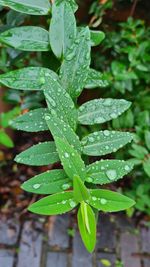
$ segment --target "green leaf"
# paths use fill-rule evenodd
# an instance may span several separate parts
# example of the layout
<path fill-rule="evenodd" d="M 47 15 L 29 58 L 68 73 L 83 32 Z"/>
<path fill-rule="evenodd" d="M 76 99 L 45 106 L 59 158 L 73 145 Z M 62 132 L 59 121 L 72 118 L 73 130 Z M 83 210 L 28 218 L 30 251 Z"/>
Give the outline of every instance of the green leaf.
<path fill-rule="evenodd" d="M 84 202 L 82 202 L 78 211 L 78 216 L 77 214 L 78 220 L 78 225 L 83 242 L 85 246 L 90 253 L 92 253 L 95 247 L 96 241 L 96 222 L 94 213 L 92 209 L 89 205 Z"/>
<path fill-rule="evenodd" d="M 60 1 L 56 0 L 52 6 L 52 17 L 50 25 L 50 44 L 53 52 L 56 56 L 56 57 L 60 58 L 67 53 L 68 49 L 73 43 L 76 36 L 76 22 L 74 14 L 69 2 L 64 0 Z"/>
<path fill-rule="evenodd" d="M 100 124 L 118 117 L 120 115 L 130 107 L 131 103 L 131 102 L 121 99 L 113 99 L 109 98 L 107 99 L 97 99 L 89 101 L 80 106 L 79 111 L 79 115 L 78 119 L 81 124 L 86 125 Z"/>
<path fill-rule="evenodd" d="M 44 29 L 40 27 L 34 26 L 20 26 L 22 27 L 17 27 L 13 28 L 1 33 L 0 36 L 0 42 L 19 50 L 26 51 L 47 51 L 50 49 L 49 42 L 49 33 Z"/>
<path fill-rule="evenodd" d="M 8 136 L 6 132 L 3 131 L 5 130 L 1 129 L 0 132 L 0 144 L 1 144 L 9 148 L 13 148 L 14 146 L 14 144 L 10 137 Z"/>
<path fill-rule="evenodd" d="M 103 131 L 95 132 L 87 136 L 82 139 L 81 144 L 83 147 L 83 153 L 87 155 L 95 156 L 99 156 L 108 154 L 116 151 L 128 143 L 132 141 L 133 137 L 133 136 L 131 133 L 127 132 L 111 131 L 105 130 Z"/>
<path fill-rule="evenodd" d="M 11 121 L 10 125 L 18 130 L 20 130 L 28 132 L 36 132 L 48 130 L 48 128 L 47 124 L 45 120 L 45 115 L 48 111 L 48 109 L 44 108 L 40 108 L 26 113 L 22 115 Z"/>
<path fill-rule="evenodd" d="M 48 0 L 15 0 L 0 0 L 0 4 L 4 6 L 7 6 L 14 10 L 24 13 L 34 15 L 47 15 L 50 9 L 50 4 Z"/>
<path fill-rule="evenodd" d="M 69 177 L 73 180 L 74 175 L 79 176 L 80 179 L 84 181 L 86 173 L 85 172 L 85 166 L 83 161 L 77 151 L 66 141 L 57 137 L 55 137 L 55 141 L 58 153 L 62 163 L 65 171 Z"/>
<path fill-rule="evenodd" d="M 87 176 L 86 181 L 91 183 L 98 184 L 105 184 L 110 183 L 116 181 L 121 178 L 132 170 L 133 166 L 134 165 L 130 162 L 121 160 L 100 160 L 102 161 L 98 161 L 88 166 L 87 167 Z"/>
<path fill-rule="evenodd" d="M 100 262 L 101 262 L 103 266 L 107 267 L 111 267 L 112 265 L 110 261 L 106 259 L 101 259 Z M 122 267 L 122 263 L 118 265 L 115 266 L 118 267 L 116 266 L 120 267 L 118 266 Z"/>
<path fill-rule="evenodd" d="M 69 189 L 72 185 L 72 183 L 63 170 L 51 170 L 46 172 L 45 172 L 35 176 L 29 180 L 23 183 L 24 184 L 20 187 L 23 189 L 29 192 L 35 193 L 38 194 L 51 194 L 56 193 Z"/>
<path fill-rule="evenodd" d="M 104 88 L 108 86 L 109 85 L 108 81 L 107 81 L 102 73 L 97 71 L 93 69 L 89 69 L 88 75 L 85 86 L 86 89 L 93 89 L 99 87 Z"/>
<path fill-rule="evenodd" d="M 28 68 L 24 68 L 17 70 L 13 71 L 0 75 L 0 83 L 8 87 L 19 90 L 42 90 L 42 87 L 45 82 L 45 77 L 50 76 L 51 76 L 55 79 L 58 79 L 58 76 L 52 71 L 46 68 L 36 67 L 26 67 Z"/>
<path fill-rule="evenodd" d="M 17 70 L 13 71 L 3 74 L 0 75 L 0 83 L 5 86 L 18 90 L 42 90 L 42 87 L 45 82 L 45 78 L 48 76 L 50 76 L 54 78 L 54 79 L 58 79 L 58 78 L 57 74 L 50 70 L 46 68 L 36 67 L 26 67 L 28 68 L 24 68 Z"/>
<path fill-rule="evenodd" d="M 57 152 L 56 149 L 54 142 L 44 142 L 33 146 L 22 152 L 20 154 L 16 156 L 15 161 L 19 163 L 25 164 L 33 166 L 42 166 L 50 164 L 52 164 L 59 161 L 59 157 Z"/>
<path fill-rule="evenodd" d="M 104 40 L 105 36 L 104 32 L 100 31 L 98 31 L 90 30 L 91 38 L 91 46 L 97 46 Z"/>
<path fill-rule="evenodd" d="M 146 130 L 145 131 L 144 135 L 145 133 L 145 140 L 147 148 L 150 150 L 150 131 Z"/>
<path fill-rule="evenodd" d="M 107 190 L 93 189 L 95 190 L 90 190 L 91 197 L 88 202 L 90 205 L 99 210 L 106 212 L 115 212 L 127 209 L 131 207 L 135 204 L 134 200 L 131 199 L 127 197 L 116 192 L 111 191 Z"/>
<path fill-rule="evenodd" d="M 78 201 L 79 202 L 85 201 L 89 198 L 89 194 L 88 190 L 81 179 L 80 178 L 79 176 L 75 175 L 74 174 L 73 181 L 73 189 L 74 199 Z"/>
<path fill-rule="evenodd" d="M 146 174 L 150 177 L 150 158 L 149 158 L 143 162 L 143 167 Z"/>
<path fill-rule="evenodd" d="M 131 155 L 139 159 L 143 159 L 142 160 L 144 159 L 147 154 L 148 156 L 148 152 L 146 148 L 142 146 L 135 144 L 133 144 L 132 147 L 134 149 L 130 150 L 129 151 L 130 155 Z"/>
<path fill-rule="evenodd" d="M 47 104 L 51 114 L 54 115 L 58 116 L 59 118 L 68 124 L 74 129 L 76 128 L 77 118 L 77 111 L 75 107 L 74 103 L 69 95 L 65 90 L 53 76 L 49 76 L 46 80 L 46 84 L 43 87 L 46 100 Z"/>
<path fill-rule="evenodd" d="M 79 139 L 79 138 L 68 124 L 67 124 L 62 120 L 58 119 L 60 118 L 55 115 L 48 114 L 47 113 L 45 117 L 48 127 L 50 130 L 54 138 L 57 137 L 58 137 L 66 141 L 75 149 L 80 153 L 81 153 L 81 145 Z"/>
<path fill-rule="evenodd" d="M 28 17 L 28 15 L 27 14 L 23 14 L 18 12 L 14 10 L 9 10 L 11 11 L 7 12 L 6 19 L 6 24 L 11 26 L 12 27 L 19 26 L 25 22 L 25 21 Z"/>
<path fill-rule="evenodd" d="M 74 43 L 70 48 L 70 52 L 68 52 L 63 61 L 61 66 L 60 73 L 61 82 L 63 87 L 68 91 L 72 98 L 75 98 L 79 96 L 83 89 L 87 79 L 89 66 L 90 64 L 90 32 L 88 27 L 84 28 L 82 28 L 74 42 Z"/>
<path fill-rule="evenodd" d="M 68 0 L 68 1 L 70 4 L 74 12 L 76 12 L 78 8 L 78 6 L 76 2 L 76 0 Z M 58 0 L 60 1 L 62 0 Z"/>
<path fill-rule="evenodd" d="M 0 125 L 4 128 L 5 128 L 9 127 L 10 121 L 17 116 L 21 112 L 20 107 L 16 107 L 7 112 L 3 113 L 0 114 Z"/>
<path fill-rule="evenodd" d="M 72 192 L 61 192 L 63 193 L 59 193 L 49 196 L 45 197 L 29 206 L 28 210 L 34 213 L 40 214 L 43 215 L 55 215 L 64 213 L 69 211 L 76 207 L 76 206 L 78 203 L 74 201 L 73 194 Z"/>

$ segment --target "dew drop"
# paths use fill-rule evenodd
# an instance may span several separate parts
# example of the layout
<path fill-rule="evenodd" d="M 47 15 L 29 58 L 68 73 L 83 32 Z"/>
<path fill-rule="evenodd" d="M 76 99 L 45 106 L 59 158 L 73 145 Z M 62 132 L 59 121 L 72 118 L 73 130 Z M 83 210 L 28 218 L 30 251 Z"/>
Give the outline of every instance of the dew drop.
<path fill-rule="evenodd" d="M 76 202 L 72 200 L 69 202 L 69 203 L 72 208 L 74 208 L 76 206 Z"/>
<path fill-rule="evenodd" d="M 108 98 L 108 99 L 105 100 L 103 104 L 105 106 L 110 106 L 112 104 L 112 100 Z"/>
<path fill-rule="evenodd" d="M 103 204 L 103 205 L 107 203 L 107 200 L 103 198 L 101 199 L 100 200 L 101 204 Z"/>
<path fill-rule="evenodd" d="M 87 182 L 92 182 L 94 180 L 90 177 L 88 177 L 87 180 Z"/>
<path fill-rule="evenodd" d="M 41 85 L 45 83 L 45 81 L 44 77 L 41 77 L 39 81 Z"/>
<path fill-rule="evenodd" d="M 117 178 L 117 174 L 116 170 L 110 170 L 106 171 L 106 173 L 107 177 L 111 180 L 115 180 Z"/>
<path fill-rule="evenodd" d="M 70 185 L 66 183 L 67 184 L 63 184 L 62 187 L 62 189 L 65 190 L 69 188 L 70 186 Z"/>
<path fill-rule="evenodd" d="M 45 118 L 47 120 L 51 119 L 50 118 L 50 116 L 46 115 Z"/>
<path fill-rule="evenodd" d="M 125 170 L 128 171 L 130 170 L 130 167 L 127 165 L 125 165 Z"/>
<path fill-rule="evenodd" d="M 111 113 L 110 116 L 112 119 L 115 119 L 117 115 L 115 114 L 117 113 Z"/>
<path fill-rule="evenodd" d="M 66 200 L 64 200 L 63 199 L 62 204 L 66 204 Z"/>
<path fill-rule="evenodd" d="M 103 130 L 105 131 L 103 132 L 105 136 L 109 136 L 110 134 L 111 133 L 107 130 Z"/>
<path fill-rule="evenodd" d="M 94 195 L 92 198 L 93 201 L 96 201 L 97 199 Z"/>
<path fill-rule="evenodd" d="M 33 188 L 36 189 L 40 188 L 41 184 L 35 184 L 34 183 Z"/>
<path fill-rule="evenodd" d="M 66 151 L 64 154 L 65 158 L 69 158 L 69 155 Z"/>
<path fill-rule="evenodd" d="M 93 137 L 89 137 L 89 142 L 94 142 L 94 138 Z"/>

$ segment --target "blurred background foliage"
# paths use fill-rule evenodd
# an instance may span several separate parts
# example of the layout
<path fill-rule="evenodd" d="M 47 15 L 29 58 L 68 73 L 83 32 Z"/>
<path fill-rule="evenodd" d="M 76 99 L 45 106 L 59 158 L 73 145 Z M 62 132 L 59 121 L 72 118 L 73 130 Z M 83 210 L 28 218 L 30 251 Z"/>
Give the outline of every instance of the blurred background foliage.
<path fill-rule="evenodd" d="M 118 118 L 107 124 L 108 129 L 112 129 L 129 131 L 134 133 L 134 142 L 130 145 L 115 154 L 115 158 L 126 159 L 130 159 L 135 163 L 135 167 L 132 173 L 122 181 L 117 183 L 118 189 L 136 200 L 136 205 L 134 209 L 128 211 L 129 216 L 142 213 L 150 215 L 150 203 L 149 199 L 150 191 L 150 96 L 150 25 L 150 0 L 92 0 L 78 1 L 80 8 L 77 13 L 78 23 L 80 25 L 87 23 L 91 29 L 104 31 L 106 36 L 104 40 L 99 47 L 93 49 L 92 54 L 92 67 L 104 73 L 109 83 L 109 87 L 87 90 L 81 95 L 80 100 L 85 102 L 85 99 L 96 98 L 102 97 L 121 98 L 132 101 L 132 107 L 124 114 Z M 3 103 L 8 104 L 7 111 L 1 109 L 0 122 L 0 143 L 7 147 L 14 147 L 13 136 L 6 132 L 11 120 L 19 114 L 44 105 L 43 100 L 43 96 L 41 92 L 31 93 L 9 89 L 2 90 L 2 95 Z M 60 64 L 52 53 L 42 52 L 35 53 L 23 52 L 1 45 L 0 50 L 0 72 L 4 73 L 11 70 L 27 66 L 42 66 L 57 70 Z M 50 21 L 45 17 L 40 18 L 40 22 L 38 16 L 31 16 L 19 13 L 9 9 L 0 7 L 0 33 L 10 28 L 22 25 L 40 25 L 47 29 Z M 88 132 L 89 128 L 83 128 L 84 133 Z M 101 126 L 96 126 L 99 131 Z M 110 155 L 113 159 L 114 155 Z"/>

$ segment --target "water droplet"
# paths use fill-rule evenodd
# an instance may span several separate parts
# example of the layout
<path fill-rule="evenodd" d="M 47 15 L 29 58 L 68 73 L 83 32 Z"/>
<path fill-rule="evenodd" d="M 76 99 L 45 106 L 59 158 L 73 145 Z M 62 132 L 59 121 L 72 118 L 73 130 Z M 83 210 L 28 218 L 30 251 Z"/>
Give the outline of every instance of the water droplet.
<path fill-rule="evenodd" d="M 45 81 L 44 77 L 41 77 L 39 81 L 39 82 L 41 85 L 45 83 Z"/>
<path fill-rule="evenodd" d="M 107 200 L 103 198 L 101 199 L 100 200 L 101 204 L 103 204 L 103 205 L 107 203 Z"/>
<path fill-rule="evenodd" d="M 46 115 L 45 118 L 47 120 L 51 119 L 50 118 L 50 116 Z"/>
<path fill-rule="evenodd" d="M 35 184 L 34 183 L 33 188 L 36 189 L 40 188 L 41 184 Z"/>
<path fill-rule="evenodd" d="M 74 51 L 66 56 L 66 60 L 68 61 L 72 60 L 75 56 L 75 52 Z"/>
<path fill-rule="evenodd" d="M 113 120 L 114 119 L 117 117 L 117 114 L 115 113 L 111 113 L 110 116 Z"/>
<path fill-rule="evenodd" d="M 103 130 L 105 131 L 103 132 L 105 136 L 109 136 L 110 134 L 111 133 L 107 130 Z"/>
<path fill-rule="evenodd" d="M 62 188 L 63 190 L 67 190 L 70 186 L 70 184 L 66 184 L 68 183 L 64 184 L 63 183 Z"/>
<path fill-rule="evenodd" d="M 128 171 L 130 170 L 130 167 L 127 165 L 125 165 L 125 170 Z"/>
<path fill-rule="evenodd" d="M 64 154 L 65 158 L 69 158 L 69 155 L 66 151 Z"/>
<path fill-rule="evenodd" d="M 94 201 L 98 200 L 97 199 L 97 197 L 93 196 L 92 199 Z"/>
<path fill-rule="evenodd" d="M 93 137 L 89 137 L 89 140 L 90 142 L 94 142 L 94 138 Z"/>
<path fill-rule="evenodd" d="M 88 177 L 87 180 L 87 182 L 92 182 L 94 180 L 90 177 Z"/>
<path fill-rule="evenodd" d="M 66 200 L 64 200 L 63 199 L 62 204 L 65 204 L 66 202 Z"/>
<path fill-rule="evenodd" d="M 106 173 L 107 177 L 111 180 L 115 180 L 117 178 L 117 174 L 116 170 L 110 170 L 106 171 Z"/>
<path fill-rule="evenodd" d="M 112 103 L 112 99 L 108 98 L 109 99 L 104 100 L 103 105 L 106 106 L 110 106 Z"/>
<path fill-rule="evenodd" d="M 69 202 L 69 203 L 72 208 L 74 208 L 76 206 L 76 202 L 72 200 Z"/>

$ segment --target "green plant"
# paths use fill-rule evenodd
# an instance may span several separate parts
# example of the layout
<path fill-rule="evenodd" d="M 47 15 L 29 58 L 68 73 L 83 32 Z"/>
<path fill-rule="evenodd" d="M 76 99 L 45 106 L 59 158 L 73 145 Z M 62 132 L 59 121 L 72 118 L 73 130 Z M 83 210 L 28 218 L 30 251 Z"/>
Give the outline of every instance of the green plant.
<path fill-rule="evenodd" d="M 116 158 L 128 158 L 129 154 L 132 156 L 132 161 L 137 165 L 134 171 L 131 175 L 132 179 L 123 190 L 130 195 L 136 200 L 138 199 L 138 205 L 134 205 L 136 209 L 143 211 L 149 214 L 149 210 L 147 202 L 147 199 L 149 195 L 149 190 L 145 190 L 143 191 L 146 196 L 139 195 L 139 186 L 145 188 L 144 185 L 148 183 L 150 175 L 150 148 L 149 144 L 150 132 L 150 104 L 149 89 L 150 81 L 149 77 L 150 63 L 150 59 L 149 55 L 150 51 L 150 44 L 149 40 L 150 32 L 150 27 L 146 25 L 143 20 L 137 20 L 129 17 L 126 22 L 113 24 L 114 30 L 107 30 L 105 39 L 101 47 L 103 56 L 99 57 L 97 51 L 93 56 L 93 66 L 101 71 L 105 72 L 106 77 L 108 77 L 110 85 L 109 90 L 101 92 L 104 98 L 110 95 L 118 99 L 122 94 L 126 94 L 126 99 L 133 102 L 132 108 L 119 117 L 113 120 L 109 125 L 110 129 L 119 130 L 124 129 L 134 132 L 134 141 L 132 144 L 132 148 L 125 151 L 122 151 L 116 154 Z M 106 28 L 104 23 L 103 27 Z"/>
<path fill-rule="evenodd" d="M 13 108 L 13 109 L 9 111 L 4 113 L 4 112 L 0 114 L 0 144 L 1 144 L 9 148 L 11 148 L 15 145 L 14 144 L 12 140 L 8 134 L 7 134 L 6 130 L 10 125 L 11 120 L 12 120 L 17 116 L 20 114 L 20 108 L 18 107 L 17 107 Z"/>
<path fill-rule="evenodd" d="M 62 214 L 78 207 L 78 225 L 84 243 L 89 252 L 93 252 L 96 241 L 96 217 L 97 211 L 111 212 L 115 212 L 126 209 L 134 205 L 134 201 L 127 197 L 116 192 L 110 191 L 106 189 L 98 189 L 97 185 L 104 185 L 118 180 L 132 170 L 133 164 L 127 161 L 117 160 L 102 160 L 89 164 L 89 156 L 102 156 L 114 152 L 132 140 L 133 135 L 128 132 L 111 131 L 107 130 L 93 132 L 84 137 L 77 134 L 80 130 L 82 125 L 86 126 L 104 123 L 119 116 L 130 107 L 131 103 L 121 99 L 95 99 L 78 106 L 77 99 L 83 90 L 83 88 L 92 88 L 96 86 L 105 87 L 107 83 L 102 74 L 90 68 L 90 61 L 91 46 L 99 43 L 103 38 L 104 34 L 100 32 L 91 32 L 88 27 L 77 27 L 74 13 L 77 9 L 77 5 L 73 0 L 67 1 L 56 0 L 51 7 L 47 0 L 43 1 L 34 1 L 30 2 L 30 8 L 27 0 L 19 1 L 19 4 L 14 1 L 9 2 L 4 0 L 0 2 L 20 11 L 37 15 L 48 15 L 50 11 L 52 15 L 49 32 L 43 28 L 32 26 L 13 28 L 0 34 L 0 42 L 20 50 L 35 51 L 48 51 L 51 49 L 60 62 L 57 73 L 47 68 L 37 67 L 29 67 L 13 71 L 0 75 L 0 83 L 6 86 L 18 90 L 39 91 L 43 91 L 47 106 L 44 108 L 36 109 L 18 117 L 13 121 L 12 125 L 17 129 L 32 132 L 50 130 L 54 140 L 37 144 L 16 156 L 16 162 L 35 166 L 52 164 L 59 161 L 61 162 L 63 169 L 52 170 L 38 175 L 23 184 L 21 188 L 34 193 L 51 195 L 41 199 L 29 206 L 29 211 L 44 215 Z M 84 154 L 85 162 L 82 157 Z"/>

